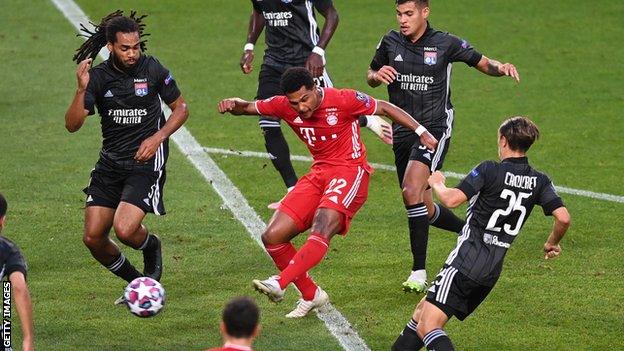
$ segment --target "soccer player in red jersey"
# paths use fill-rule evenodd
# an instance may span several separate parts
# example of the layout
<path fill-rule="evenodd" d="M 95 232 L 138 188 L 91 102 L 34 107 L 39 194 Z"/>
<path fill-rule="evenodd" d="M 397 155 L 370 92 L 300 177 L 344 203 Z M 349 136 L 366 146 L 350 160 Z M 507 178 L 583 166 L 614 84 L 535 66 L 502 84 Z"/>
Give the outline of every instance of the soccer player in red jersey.
<path fill-rule="evenodd" d="M 331 238 L 336 234 L 346 235 L 351 219 L 367 199 L 369 176 L 373 171 L 366 159 L 366 150 L 360 136 L 359 115 L 385 115 L 395 122 L 413 130 L 419 135 L 421 143 L 434 151 L 438 142 L 430 133 L 403 110 L 388 102 L 374 99 L 365 94 L 349 89 L 321 88 L 316 86 L 311 75 L 305 68 L 297 67 L 286 70 L 281 79 L 281 86 L 286 95 L 251 102 L 236 98 L 223 99 L 217 106 L 220 113 L 228 112 L 235 115 L 268 115 L 278 117 L 286 122 L 307 146 L 314 159 L 310 172 L 300 179 L 293 190 L 284 198 L 262 235 L 263 244 L 280 271 L 278 275 L 262 281 L 253 280 L 254 287 L 275 302 L 281 301 L 287 286 L 292 282 L 300 290 L 302 297 L 297 306 L 287 317 L 292 318 L 303 317 L 313 309 L 324 305 L 328 300 L 328 296 L 311 278 L 307 272 L 321 261 L 327 252 Z M 311 228 L 311 235 L 298 252 L 291 242 L 294 237 Z"/>
<path fill-rule="evenodd" d="M 259 320 L 260 316 L 258 308 L 254 301 L 246 297 L 239 297 L 231 300 L 224 308 L 220 325 L 221 333 L 223 337 L 224 343 L 223 347 L 210 349 L 205 351 L 252 351 L 252 346 L 254 339 L 258 336 L 260 329 Z"/>

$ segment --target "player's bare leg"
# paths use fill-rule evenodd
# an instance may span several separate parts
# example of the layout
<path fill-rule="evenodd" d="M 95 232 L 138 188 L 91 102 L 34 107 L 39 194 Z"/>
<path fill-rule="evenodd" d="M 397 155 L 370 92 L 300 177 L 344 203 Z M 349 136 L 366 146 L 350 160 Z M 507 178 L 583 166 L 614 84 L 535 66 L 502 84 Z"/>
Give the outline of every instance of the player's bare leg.
<path fill-rule="evenodd" d="M 142 222 L 146 214 L 142 209 L 132 204 L 121 201 L 115 213 L 113 224 L 118 239 L 125 244 L 137 250 L 142 250 L 144 261 L 144 270 L 143 275 L 148 276 L 159 281 L 162 274 L 162 257 L 160 240 L 156 235 L 150 234 Z"/>
<path fill-rule="evenodd" d="M 410 160 L 407 166 L 402 186 L 402 194 L 407 213 L 410 238 L 410 246 L 413 258 L 413 262 L 411 274 L 408 278 L 402 285 L 404 291 L 409 292 L 424 292 L 427 287 L 425 265 L 429 226 L 429 212 L 425 202 L 425 192 L 428 186 L 427 181 L 430 174 L 429 167 L 423 163 L 415 160 Z"/>
<path fill-rule="evenodd" d="M 104 266 L 109 266 L 119 256 L 120 252 L 118 247 L 108 236 L 113 223 L 114 209 L 106 207 L 94 206 L 90 206 L 85 208 L 85 217 L 83 237 L 83 242 L 90 251 L 93 257 Z"/>
<path fill-rule="evenodd" d="M 429 350 L 452 351 L 454 347 L 450 339 L 446 334 L 443 329 L 448 320 L 448 316 L 443 311 L 433 304 L 423 299 L 419 305 L 420 308 L 418 319 L 417 331 L 418 335 L 425 345 Z"/>
<path fill-rule="evenodd" d="M 125 257 L 118 247 L 109 237 L 109 232 L 113 225 L 115 213 L 114 209 L 106 207 L 94 206 L 88 206 L 85 211 L 85 221 L 83 239 L 84 244 L 88 247 L 93 257 L 110 271 L 121 278 L 129 282 L 142 275 L 136 269 Z M 116 299 L 115 304 L 123 303 L 123 299 Z"/>

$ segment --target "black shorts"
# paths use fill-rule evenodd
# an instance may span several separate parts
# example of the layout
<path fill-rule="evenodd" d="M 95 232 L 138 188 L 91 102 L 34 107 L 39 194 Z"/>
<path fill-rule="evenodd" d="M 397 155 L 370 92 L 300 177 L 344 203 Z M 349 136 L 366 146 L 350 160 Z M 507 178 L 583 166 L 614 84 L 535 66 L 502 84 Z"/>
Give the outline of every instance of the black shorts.
<path fill-rule="evenodd" d="M 426 296 L 426 300 L 439 308 L 449 317 L 456 316 L 459 320 L 463 320 L 473 312 L 484 300 L 493 288 L 492 286 L 487 286 L 477 283 L 460 272 L 454 267 L 445 265 L 431 285 Z"/>
<path fill-rule="evenodd" d="M 157 215 L 163 215 L 166 213 L 163 200 L 163 193 L 166 177 L 166 171 L 164 165 L 160 171 L 153 171 L 152 169 L 144 167 L 122 167 L 114 162 L 100 158 L 95 167 L 92 171 L 89 185 L 83 190 L 87 196 L 86 201 L 86 206 L 99 206 L 112 208 L 116 208 L 121 201 L 129 203 L 138 207 L 146 213 L 154 213 Z"/>
<path fill-rule="evenodd" d="M 450 136 L 444 131 L 433 130 L 429 131 L 438 141 L 438 147 L 434 152 L 430 152 L 426 147 L 420 144 L 420 138 L 414 133 L 406 137 L 402 137 L 393 144 L 393 151 L 395 155 L 395 164 L 399 181 L 399 185 L 402 185 L 407 165 L 410 160 L 420 161 L 429 167 L 430 171 L 433 172 L 441 169 L 446 154 L 450 146 Z"/>
<path fill-rule="evenodd" d="M 278 95 L 283 95 L 280 85 L 281 76 L 288 68 L 295 67 L 299 65 L 284 65 L 270 64 L 262 63 L 259 75 L 259 82 L 257 91 L 256 100 L 266 99 Z M 279 120 L 270 116 L 261 116 L 259 126 L 268 128 L 273 127 L 280 127 Z M 323 75 L 315 79 L 316 84 L 321 87 L 332 87 L 333 84 L 326 70 L 324 70 Z"/>

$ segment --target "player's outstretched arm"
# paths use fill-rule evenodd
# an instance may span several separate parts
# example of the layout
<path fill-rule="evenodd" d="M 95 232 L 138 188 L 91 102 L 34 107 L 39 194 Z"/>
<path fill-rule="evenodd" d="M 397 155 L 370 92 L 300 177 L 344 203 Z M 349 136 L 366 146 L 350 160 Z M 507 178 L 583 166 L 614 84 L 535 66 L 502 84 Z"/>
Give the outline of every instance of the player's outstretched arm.
<path fill-rule="evenodd" d="M 21 324 L 23 339 L 22 346 L 23 344 L 23 350 L 34 351 L 34 337 L 33 316 L 31 299 L 28 287 L 23 273 L 19 271 L 16 271 L 10 274 L 9 279 L 11 283 L 14 300 Z"/>
<path fill-rule="evenodd" d="M 306 61 L 305 67 L 309 70 L 313 77 L 318 77 L 322 75 L 326 61 L 325 60 L 325 50 L 338 26 L 339 20 L 339 16 L 337 11 L 331 2 L 330 5 L 325 8 L 320 8 L 317 3 L 315 6 L 319 13 L 325 18 L 325 22 L 323 26 L 319 40 Z"/>
<path fill-rule="evenodd" d="M 428 182 L 429 184 L 436 194 L 438 198 L 443 205 L 448 208 L 455 208 L 467 201 L 467 197 L 464 192 L 456 188 L 450 188 L 446 187 L 445 182 L 445 177 L 440 171 L 436 171 L 429 177 Z"/>
<path fill-rule="evenodd" d="M 545 259 L 553 258 L 559 255 L 561 251 L 561 248 L 559 244 L 560 240 L 562 239 L 569 227 L 571 222 L 571 218 L 567 209 L 568 208 L 562 206 L 557 209 L 553 212 L 554 221 L 553 228 L 543 248 L 545 255 Z"/>
<path fill-rule="evenodd" d="M 249 74 L 253 69 L 252 64 L 254 57 L 254 46 L 257 40 L 265 25 L 265 20 L 262 14 L 254 9 L 250 17 L 247 37 L 247 41 L 244 47 L 244 51 L 241 57 L 240 61 L 240 65 L 241 69 L 244 74 Z"/>
<path fill-rule="evenodd" d="M 160 146 L 166 139 L 183 125 L 188 118 L 189 114 L 188 108 L 183 96 L 179 96 L 177 99 L 168 105 L 172 111 L 172 112 L 164 126 L 153 135 L 145 139 L 141 144 L 135 155 L 134 159 L 138 161 L 145 162 L 153 157 Z"/>
<path fill-rule="evenodd" d="M 77 68 L 76 74 L 78 87 L 71 103 L 65 115 L 65 125 L 67 130 L 72 133 L 80 129 L 84 122 L 88 114 L 88 110 L 85 109 L 84 102 L 86 91 L 89 81 L 89 69 L 93 60 L 89 58 L 80 62 Z"/>
<path fill-rule="evenodd" d="M 369 67 L 367 74 L 367 81 L 368 85 L 372 87 L 376 87 L 382 84 L 388 85 L 392 83 L 396 78 L 398 73 L 394 67 L 385 65 L 380 68 L 380 69 L 376 71 Z"/>
<path fill-rule="evenodd" d="M 230 113 L 234 115 L 260 115 L 255 105 L 255 101 L 247 101 L 240 98 L 235 97 L 225 99 L 219 102 L 217 107 L 219 112 L 222 114 L 226 113 Z"/>
<path fill-rule="evenodd" d="M 487 58 L 486 56 L 482 56 L 481 60 L 479 62 L 475 67 L 475 68 L 484 73 L 488 75 L 497 77 L 504 76 L 509 76 L 513 78 L 516 82 L 520 82 L 520 77 L 518 72 L 516 68 L 513 64 L 509 63 L 502 63 L 496 60 Z"/>
<path fill-rule="evenodd" d="M 426 146 L 430 150 L 436 150 L 438 142 L 437 139 L 430 134 L 427 129 L 414 120 L 408 113 L 393 104 L 383 100 L 377 100 L 377 109 L 375 113 L 377 115 L 382 115 L 386 116 L 395 122 L 404 126 L 405 127 L 415 131 L 415 133 L 419 135 L 421 143 Z"/>

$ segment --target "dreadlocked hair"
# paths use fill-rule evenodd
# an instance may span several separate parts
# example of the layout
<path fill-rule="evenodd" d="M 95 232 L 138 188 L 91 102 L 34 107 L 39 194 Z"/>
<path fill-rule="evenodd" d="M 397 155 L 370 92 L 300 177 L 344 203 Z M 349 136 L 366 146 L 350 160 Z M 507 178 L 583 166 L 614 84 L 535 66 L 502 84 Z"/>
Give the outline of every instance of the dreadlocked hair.
<path fill-rule="evenodd" d="M 87 58 L 95 59 L 101 49 L 109 42 L 114 43 L 116 40 L 116 33 L 120 32 L 125 33 L 138 32 L 140 39 L 150 35 L 144 32 L 145 24 L 142 20 L 148 16 L 146 15 L 137 16 L 136 11 L 131 11 L 130 16 L 126 17 L 121 10 L 117 10 L 102 18 L 99 24 L 89 22 L 94 28 L 91 32 L 84 24 L 80 23 L 81 33 L 76 35 L 88 38 L 77 50 L 72 60 L 78 63 Z M 147 40 L 139 41 L 142 52 L 147 50 L 146 44 Z"/>

